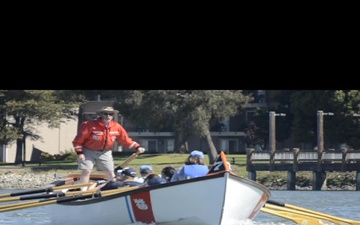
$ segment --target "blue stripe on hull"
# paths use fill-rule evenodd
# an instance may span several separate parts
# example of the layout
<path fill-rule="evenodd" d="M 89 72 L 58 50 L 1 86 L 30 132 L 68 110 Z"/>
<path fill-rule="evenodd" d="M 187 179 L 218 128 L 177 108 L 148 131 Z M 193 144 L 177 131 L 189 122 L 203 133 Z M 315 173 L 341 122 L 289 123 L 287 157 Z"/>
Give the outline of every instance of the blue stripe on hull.
<path fill-rule="evenodd" d="M 125 195 L 125 200 L 128 213 L 130 219 L 132 223 L 136 222 L 135 219 L 132 209 L 131 204 L 131 199 L 129 195 L 127 195 L 126 197 Z"/>

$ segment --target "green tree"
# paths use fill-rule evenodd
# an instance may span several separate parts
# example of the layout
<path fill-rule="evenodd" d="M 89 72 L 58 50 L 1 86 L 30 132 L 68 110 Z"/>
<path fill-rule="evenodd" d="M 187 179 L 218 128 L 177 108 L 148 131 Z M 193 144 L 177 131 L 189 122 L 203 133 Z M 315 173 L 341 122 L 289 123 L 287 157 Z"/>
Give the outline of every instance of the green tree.
<path fill-rule="evenodd" d="M 334 91 L 324 90 L 306 90 L 304 91 L 297 91 L 292 94 L 291 99 L 291 110 L 294 116 L 293 125 L 293 134 L 294 140 L 300 143 L 311 143 L 315 147 L 317 143 L 317 111 L 322 110 L 325 112 L 333 112 L 334 106 L 331 99 L 332 93 Z M 328 120 L 324 123 L 324 127 L 330 125 Z M 323 137 L 327 137 L 331 132 L 326 132 Z"/>
<path fill-rule="evenodd" d="M 260 146 L 263 150 L 267 148 L 269 137 L 269 119 L 268 112 L 260 109 L 256 111 L 256 115 L 254 115 L 253 120 L 248 123 L 244 129 L 244 131 L 246 135 L 245 141 L 246 141 L 248 147 L 251 147 Z"/>
<path fill-rule="evenodd" d="M 271 102 L 276 102 L 276 104 L 270 104 L 268 111 L 274 111 L 277 113 L 283 113 L 287 115 L 284 117 L 280 117 L 276 119 L 276 141 L 281 142 L 290 138 L 292 134 L 292 125 L 293 119 L 294 117 L 290 107 L 291 103 L 291 98 L 292 94 L 296 91 L 292 90 L 279 90 L 277 91 L 269 91 L 269 93 L 273 92 L 272 98 L 268 100 Z"/>
<path fill-rule="evenodd" d="M 356 149 L 360 148 L 360 112 L 360 90 L 337 90 L 333 92 L 331 97 L 334 105 L 334 122 L 329 125 L 332 132 L 334 134 L 333 139 L 338 142 L 342 143 L 346 143 L 352 147 Z"/>
<path fill-rule="evenodd" d="M 359 119 L 353 115 L 358 113 L 360 108 L 360 90 L 307 90 L 305 91 L 295 91 L 291 96 L 291 110 L 294 116 L 293 125 L 293 135 L 295 140 L 301 143 L 310 143 L 315 147 L 317 143 L 317 111 L 330 112 L 335 114 L 332 116 L 324 116 L 323 120 L 324 142 L 328 147 L 335 148 L 334 144 L 343 143 L 347 143 L 355 148 L 359 148 L 360 146 L 359 135 L 360 137 Z"/>
<path fill-rule="evenodd" d="M 253 116 L 252 121 L 250 121 L 244 126 L 244 130 L 246 135 L 246 142 L 249 147 L 255 147 L 255 145 L 259 146 L 263 149 L 266 149 L 269 141 L 269 112 L 274 111 L 277 113 L 285 113 L 287 116 L 276 119 L 276 141 L 281 142 L 291 137 L 291 131 L 293 116 L 290 109 L 290 100 L 291 94 L 295 91 L 287 90 L 267 90 L 267 98 L 268 108 L 265 109 L 259 108 L 256 110 L 256 114 Z"/>
<path fill-rule="evenodd" d="M 221 120 L 227 117 L 236 115 L 244 104 L 248 103 L 252 98 L 243 94 L 240 90 L 236 91 L 230 90 L 135 90 L 133 91 L 121 91 L 117 92 L 117 108 L 128 118 L 132 121 L 136 121 L 146 127 L 158 130 L 169 128 L 175 131 L 175 145 L 177 150 L 182 149 L 187 152 L 187 140 L 189 136 L 193 134 L 206 139 L 209 145 L 210 151 L 208 153 L 210 162 L 214 161 L 217 155 L 217 151 L 212 141 L 209 128 L 211 120 Z"/>
<path fill-rule="evenodd" d="M 63 119 L 75 119 L 77 116 L 77 111 L 79 104 L 85 102 L 84 98 L 75 91 L 61 90 L 0 90 L 1 124 L 0 138 L 3 144 L 11 144 L 16 142 L 16 153 L 15 164 L 23 162 L 26 151 L 23 151 L 26 139 L 37 140 L 42 138 L 37 133 L 36 126 L 46 122 L 49 127 L 59 127 L 60 123 L 65 121 Z"/>

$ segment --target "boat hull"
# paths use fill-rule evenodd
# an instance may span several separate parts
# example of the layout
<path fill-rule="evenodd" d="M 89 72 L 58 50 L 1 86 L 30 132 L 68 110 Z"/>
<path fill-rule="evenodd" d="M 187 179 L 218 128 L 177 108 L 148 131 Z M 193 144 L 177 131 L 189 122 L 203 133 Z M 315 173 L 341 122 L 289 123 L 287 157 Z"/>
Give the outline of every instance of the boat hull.
<path fill-rule="evenodd" d="M 158 224 L 172 222 L 190 218 L 208 225 L 227 225 L 254 218 L 266 202 L 270 197 L 270 191 L 262 185 L 250 180 L 239 177 L 229 172 L 222 172 L 220 173 L 192 179 L 136 189 L 128 192 L 84 200 L 60 203 L 44 206 L 52 221 L 52 225 L 77 225 L 81 224 L 94 225 L 98 225 L 103 223 L 107 225 L 125 225 L 133 223 L 140 222 L 149 224 L 154 223 Z"/>

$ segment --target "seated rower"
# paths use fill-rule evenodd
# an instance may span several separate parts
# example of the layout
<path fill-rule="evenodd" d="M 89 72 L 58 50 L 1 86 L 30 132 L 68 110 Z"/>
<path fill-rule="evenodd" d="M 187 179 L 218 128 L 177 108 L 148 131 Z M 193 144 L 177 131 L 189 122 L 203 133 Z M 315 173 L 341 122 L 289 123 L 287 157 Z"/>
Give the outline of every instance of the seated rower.
<path fill-rule="evenodd" d="M 162 177 L 157 174 L 153 173 L 154 174 L 149 174 L 145 179 L 143 185 L 144 186 L 150 186 L 157 185 L 161 184 L 168 183 L 168 181 L 166 179 Z"/>
<path fill-rule="evenodd" d="M 170 181 L 172 182 L 176 181 L 189 179 L 199 177 L 206 176 L 209 170 L 205 163 L 204 155 L 202 151 L 194 150 L 189 155 L 186 159 L 185 161 L 185 165 L 176 171 L 173 175 Z"/>
<path fill-rule="evenodd" d="M 133 180 L 136 176 L 136 172 L 133 168 L 129 167 L 125 168 L 121 171 L 121 172 L 116 175 L 115 180 L 112 180 L 107 182 L 99 183 L 99 182 L 89 187 L 89 191 L 91 189 L 97 188 L 96 189 L 101 191 L 115 189 L 128 186 L 132 187 L 133 186 L 140 186 L 144 183 L 137 182 Z"/>
<path fill-rule="evenodd" d="M 173 175 L 176 173 L 176 169 L 170 166 L 166 166 L 168 167 L 164 167 L 161 172 L 161 177 L 165 178 L 168 182 L 170 182 Z"/>
<path fill-rule="evenodd" d="M 149 174 L 153 174 L 154 172 L 154 171 L 151 165 L 142 165 L 140 168 L 140 175 L 139 177 L 135 177 L 135 181 L 139 182 L 144 183 L 144 181 Z"/>

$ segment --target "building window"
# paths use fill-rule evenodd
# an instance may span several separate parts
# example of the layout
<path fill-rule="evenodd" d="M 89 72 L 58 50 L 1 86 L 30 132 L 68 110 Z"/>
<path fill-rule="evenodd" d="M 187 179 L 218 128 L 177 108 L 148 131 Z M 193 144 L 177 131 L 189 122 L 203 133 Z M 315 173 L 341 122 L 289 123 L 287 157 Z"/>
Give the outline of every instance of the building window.
<path fill-rule="evenodd" d="M 255 115 L 256 112 L 254 111 L 247 111 L 246 114 L 246 123 L 250 123 L 249 122 L 253 121 L 253 119 Z"/>
<path fill-rule="evenodd" d="M 165 152 L 168 153 L 173 153 L 175 149 L 175 140 L 173 139 L 166 139 L 165 142 Z"/>
<path fill-rule="evenodd" d="M 227 154 L 232 153 L 234 153 L 239 152 L 238 147 L 238 140 L 236 139 L 220 139 L 220 150 L 226 152 Z"/>
<path fill-rule="evenodd" d="M 257 95 L 259 104 L 260 103 L 265 103 L 265 90 L 258 90 Z"/>
<path fill-rule="evenodd" d="M 141 142 L 141 146 L 143 146 L 146 150 L 146 151 L 151 153 L 152 152 L 158 152 L 158 140 L 154 139 L 143 139 L 139 142 Z"/>

